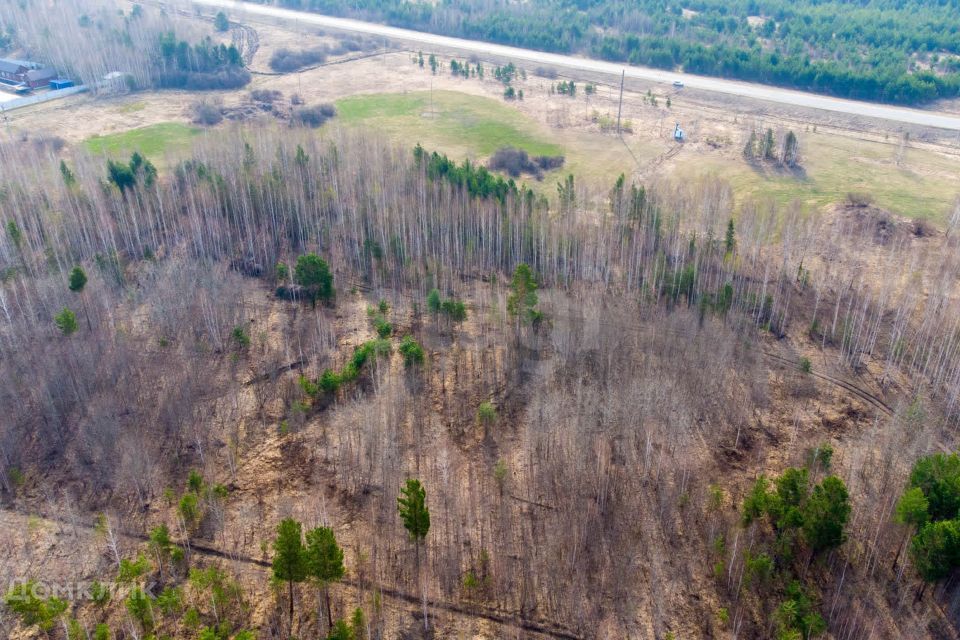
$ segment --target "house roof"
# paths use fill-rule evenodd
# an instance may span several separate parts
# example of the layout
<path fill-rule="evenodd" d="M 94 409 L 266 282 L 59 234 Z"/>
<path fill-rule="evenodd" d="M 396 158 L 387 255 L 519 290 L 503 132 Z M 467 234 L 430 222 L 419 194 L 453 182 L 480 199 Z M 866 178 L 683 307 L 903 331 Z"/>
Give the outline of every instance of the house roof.
<path fill-rule="evenodd" d="M 22 71 L 26 68 L 23 64 L 18 61 L 11 60 L 5 59 L 0 59 L 0 72 L 13 73 L 17 73 Z"/>
<path fill-rule="evenodd" d="M 40 63 L 28 60 L 9 58 L 3 58 L 8 62 L 19 64 L 29 69 L 32 68 L 39 68 L 45 66 Z"/>
<path fill-rule="evenodd" d="M 41 81 L 56 78 L 58 74 L 56 70 L 50 67 L 41 69 L 28 71 L 26 76 L 29 81 Z"/>

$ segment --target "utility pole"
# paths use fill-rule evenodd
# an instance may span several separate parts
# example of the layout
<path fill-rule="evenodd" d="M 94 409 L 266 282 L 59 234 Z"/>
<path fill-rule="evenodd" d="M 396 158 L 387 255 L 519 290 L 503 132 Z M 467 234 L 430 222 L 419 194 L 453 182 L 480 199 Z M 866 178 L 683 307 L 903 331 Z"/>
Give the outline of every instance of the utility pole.
<path fill-rule="evenodd" d="M 619 104 L 618 108 L 617 129 L 617 134 L 619 138 L 621 135 L 621 120 L 622 108 L 623 94 L 625 74 L 625 70 L 626 69 L 622 70 L 620 90 Z"/>

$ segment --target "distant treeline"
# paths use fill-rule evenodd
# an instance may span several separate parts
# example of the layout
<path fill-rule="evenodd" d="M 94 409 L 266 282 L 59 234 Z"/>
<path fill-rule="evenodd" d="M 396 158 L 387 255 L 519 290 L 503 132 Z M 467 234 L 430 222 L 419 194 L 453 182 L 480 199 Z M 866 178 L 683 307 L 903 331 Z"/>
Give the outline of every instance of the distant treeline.
<path fill-rule="evenodd" d="M 960 94 L 960 1 L 952 0 L 931 3 L 920 0 L 878 0 L 870 3 L 805 0 L 692 0 L 684 4 L 659 0 L 534 0 L 520 4 L 499 0 L 465 0 L 461 2 L 413 3 L 402 0 L 277 0 L 282 6 L 374 20 L 404 27 L 554 52 L 582 52 L 608 60 L 767 83 L 852 98 L 898 103 L 920 103 Z"/>

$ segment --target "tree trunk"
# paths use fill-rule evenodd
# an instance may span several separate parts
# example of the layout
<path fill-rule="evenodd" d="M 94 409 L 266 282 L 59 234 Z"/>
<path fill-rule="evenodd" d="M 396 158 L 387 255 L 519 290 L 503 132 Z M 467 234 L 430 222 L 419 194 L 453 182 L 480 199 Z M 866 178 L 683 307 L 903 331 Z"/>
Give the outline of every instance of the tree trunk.
<path fill-rule="evenodd" d="M 425 589 L 423 581 L 420 558 L 420 552 L 419 550 L 420 544 L 419 540 L 415 543 L 417 574 L 417 579 L 421 593 L 423 617 L 424 619 L 424 627 L 425 631 L 429 631 L 427 603 Z"/>
<path fill-rule="evenodd" d="M 332 613 L 330 592 L 329 585 L 325 585 L 324 589 L 325 593 L 326 604 L 328 624 L 328 632 L 333 629 Z"/>
<path fill-rule="evenodd" d="M 88 306 L 86 299 L 82 291 L 81 293 L 81 300 L 88 329 L 89 332 L 92 332 L 92 324 L 90 318 Z"/>
<path fill-rule="evenodd" d="M 294 599 L 293 580 L 288 581 L 289 587 L 289 609 L 290 631 L 291 637 L 293 634 L 294 607 Z"/>
<path fill-rule="evenodd" d="M 897 565 L 900 556 L 909 536 L 910 531 L 908 529 L 903 538 L 899 546 L 891 567 L 891 571 L 894 571 Z"/>

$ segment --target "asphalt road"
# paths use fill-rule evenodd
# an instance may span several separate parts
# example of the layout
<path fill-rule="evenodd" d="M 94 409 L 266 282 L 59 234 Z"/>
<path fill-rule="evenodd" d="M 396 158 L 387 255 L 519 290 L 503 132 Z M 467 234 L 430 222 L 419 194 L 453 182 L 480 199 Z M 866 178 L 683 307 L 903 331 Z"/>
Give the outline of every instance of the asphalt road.
<path fill-rule="evenodd" d="M 611 75 L 618 78 L 624 70 L 627 77 L 670 84 L 677 80 L 682 81 L 686 87 L 790 105 L 874 118 L 894 122 L 960 131 L 960 117 L 928 111 L 834 98 L 820 95 L 750 83 L 624 65 L 592 59 L 548 53 L 403 29 L 372 23 L 233 0 L 192 0 L 197 5 L 226 10 L 233 20 L 243 20 L 245 16 L 263 16 L 308 25 L 386 38 L 391 40 L 414 44 L 424 48 L 435 47 L 498 57 L 545 66 L 553 66 Z"/>

